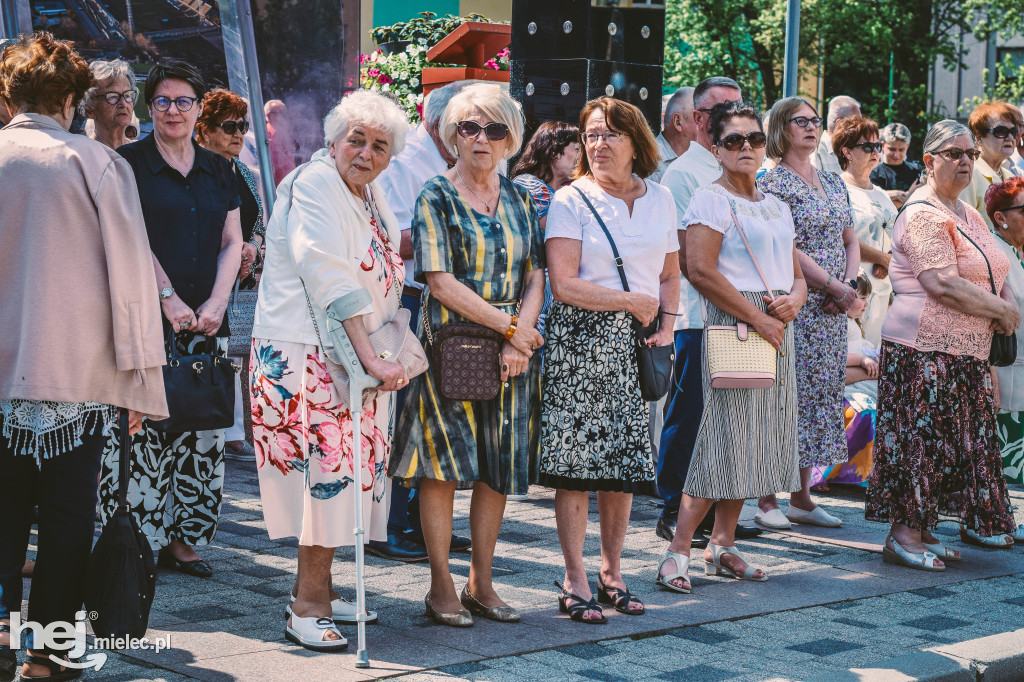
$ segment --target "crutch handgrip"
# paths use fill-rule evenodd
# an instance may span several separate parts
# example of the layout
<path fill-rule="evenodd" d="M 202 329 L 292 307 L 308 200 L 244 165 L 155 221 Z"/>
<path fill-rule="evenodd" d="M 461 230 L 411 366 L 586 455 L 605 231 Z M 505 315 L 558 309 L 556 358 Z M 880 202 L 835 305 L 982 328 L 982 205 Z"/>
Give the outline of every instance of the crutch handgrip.
<path fill-rule="evenodd" d="M 372 301 L 370 294 L 364 290 L 357 290 L 336 299 L 328 305 L 326 312 L 327 335 L 337 354 L 339 363 L 345 368 L 349 377 L 352 406 L 361 401 L 362 390 L 380 385 L 380 381 L 366 372 L 343 325 L 343 321 L 362 313 Z"/>

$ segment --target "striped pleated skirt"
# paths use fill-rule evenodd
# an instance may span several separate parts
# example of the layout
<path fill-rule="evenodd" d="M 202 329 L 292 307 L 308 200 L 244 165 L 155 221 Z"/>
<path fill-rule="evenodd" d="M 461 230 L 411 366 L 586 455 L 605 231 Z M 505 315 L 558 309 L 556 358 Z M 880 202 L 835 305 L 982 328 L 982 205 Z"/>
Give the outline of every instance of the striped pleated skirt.
<path fill-rule="evenodd" d="M 797 430 L 797 399 L 793 324 L 786 327 L 783 345 L 777 356 L 777 376 L 775 384 L 770 389 L 711 389 L 706 361 L 703 368 L 705 406 L 683 493 L 693 497 L 715 499 L 748 499 L 783 492 L 800 490 Z M 708 302 L 708 325 L 735 325 L 737 319 Z M 743 296 L 762 310 L 766 310 L 762 292 L 741 292 Z M 705 359 L 707 351 L 705 334 Z"/>

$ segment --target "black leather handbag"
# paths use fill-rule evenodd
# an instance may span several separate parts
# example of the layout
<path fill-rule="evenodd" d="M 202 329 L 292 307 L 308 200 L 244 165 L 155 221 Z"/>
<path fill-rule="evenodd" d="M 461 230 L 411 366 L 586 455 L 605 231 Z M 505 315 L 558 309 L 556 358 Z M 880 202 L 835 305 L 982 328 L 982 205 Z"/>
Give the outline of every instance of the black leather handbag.
<path fill-rule="evenodd" d="M 644 328 L 634 316 L 632 325 L 636 333 L 637 341 L 636 353 L 641 396 L 647 402 L 659 400 L 667 394 L 672 383 L 671 379 L 675 357 L 675 349 L 673 344 L 662 346 L 648 346 L 646 339 L 658 331 L 660 320 L 660 313 L 651 324 Z M 624 269 L 623 261 L 612 236 L 596 209 L 582 190 L 574 187 L 592 212 L 610 244 L 615 260 L 616 266 L 624 291 L 630 291 Z"/>
<path fill-rule="evenodd" d="M 166 432 L 185 432 L 224 429 L 231 427 L 234 422 L 234 374 L 241 370 L 241 366 L 225 356 L 218 355 L 216 337 L 205 337 L 204 352 L 182 355 L 173 329 L 170 334 L 168 364 L 163 367 L 165 390 L 170 418 L 149 423 L 153 428 Z"/>
<path fill-rule="evenodd" d="M 116 511 L 106 523 L 90 557 L 85 604 L 96 636 L 123 639 L 144 637 L 148 627 L 148 620 L 155 592 L 156 568 L 152 551 L 147 537 L 140 531 L 127 500 L 127 491 L 130 479 L 132 452 L 127 410 L 120 410 L 119 486 Z"/>

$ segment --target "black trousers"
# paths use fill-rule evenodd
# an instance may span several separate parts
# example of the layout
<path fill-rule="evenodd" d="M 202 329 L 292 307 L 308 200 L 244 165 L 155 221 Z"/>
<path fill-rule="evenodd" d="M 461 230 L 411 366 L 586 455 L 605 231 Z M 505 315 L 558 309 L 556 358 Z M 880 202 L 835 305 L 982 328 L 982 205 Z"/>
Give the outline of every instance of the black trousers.
<path fill-rule="evenodd" d="M 66 453 L 43 461 L 40 468 L 32 455 L 15 455 L 6 438 L 0 437 L 0 480 L 4 489 L 0 495 L 0 618 L 8 618 L 12 612 L 21 612 L 23 593 L 22 570 L 26 557 L 34 508 L 38 506 L 38 549 L 28 609 L 28 619 L 44 626 L 59 621 L 74 623 L 75 613 L 83 608 L 89 558 L 93 542 L 100 465 L 105 439 L 102 435 L 102 425 L 97 425 L 91 432 L 81 435 L 82 444 Z M 22 638 L 23 646 L 32 646 L 30 633 L 26 632 Z"/>

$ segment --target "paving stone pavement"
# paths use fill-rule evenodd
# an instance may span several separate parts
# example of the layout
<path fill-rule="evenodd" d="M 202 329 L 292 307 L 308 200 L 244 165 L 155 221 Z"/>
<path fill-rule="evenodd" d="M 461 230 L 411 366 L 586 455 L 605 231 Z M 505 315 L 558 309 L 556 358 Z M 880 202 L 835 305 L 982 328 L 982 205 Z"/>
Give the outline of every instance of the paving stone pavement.
<path fill-rule="evenodd" d="M 955 524 L 943 524 L 935 534 L 962 552 L 964 560 L 942 573 L 924 573 L 881 563 L 880 552 L 887 528 L 863 520 L 863 491 L 847 487 L 817 498 L 825 509 L 845 521 L 841 530 L 795 525 L 791 532 L 772 532 L 738 545 L 754 566 L 763 567 L 771 577 L 765 584 L 703 576 L 701 549 L 692 553 L 690 596 L 660 591 L 654 584 L 655 567 L 667 544 L 653 533 L 659 511 L 656 499 L 636 496 L 621 565 L 629 587 L 648 605 L 645 616 L 633 617 L 606 610 L 610 622 L 603 626 L 574 623 L 558 612 L 553 581 L 563 578 L 552 491 L 534 486 L 528 500 L 509 502 L 495 558 L 495 585 L 504 600 L 523 611 L 523 622 L 514 626 L 479 620 L 472 629 L 458 630 L 436 625 L 423 615 L 423 598 L 430 584 L 427 564 L 401 564 L 367 556 L 366 579 L 368 606 L 379 613 L 379 623 L 367 627 L 371 669 L 355 669 L 355 626 L 341 628 L 351 645 L 345 654 L 313 654 L 284 639 L 284 612 L 296 565 L 296 540 L 269 540 L 264 526 L 254 463 L 228 462 L 221 522 L 215 544 L 198 550 L 216 571 L 209 581 L 161 570 L 148 637 L 170 637 L 170 649 L 161 652 L 138 650 L 111 652 L 103 669 L 86 673 L 89 680 L 275 680 L 279 679 L 358 680 L 397 676 L 410 680 L 797 680 L 836 672 L 932 647 L 1024 629 L 1024 547 L 992 551 L 961 545 Z M 344 597 L 354 597 L 354 550 L 342 547 L 335 561 L 335 586 Z M 594 501 L 584 553 L 593 584 L 599 564 L 599 540 Z M 457 493 L 455 531 L 468 536 L 469 493 Z M 452 570 L 460 590 L 469 572 L 469 554 L 452 554 Z M 1010 486 L 1018 522 L 1024 522 L 1024 486 Z M 755 508 L 749 502 L 742 518 L 751 520 Z"/>

